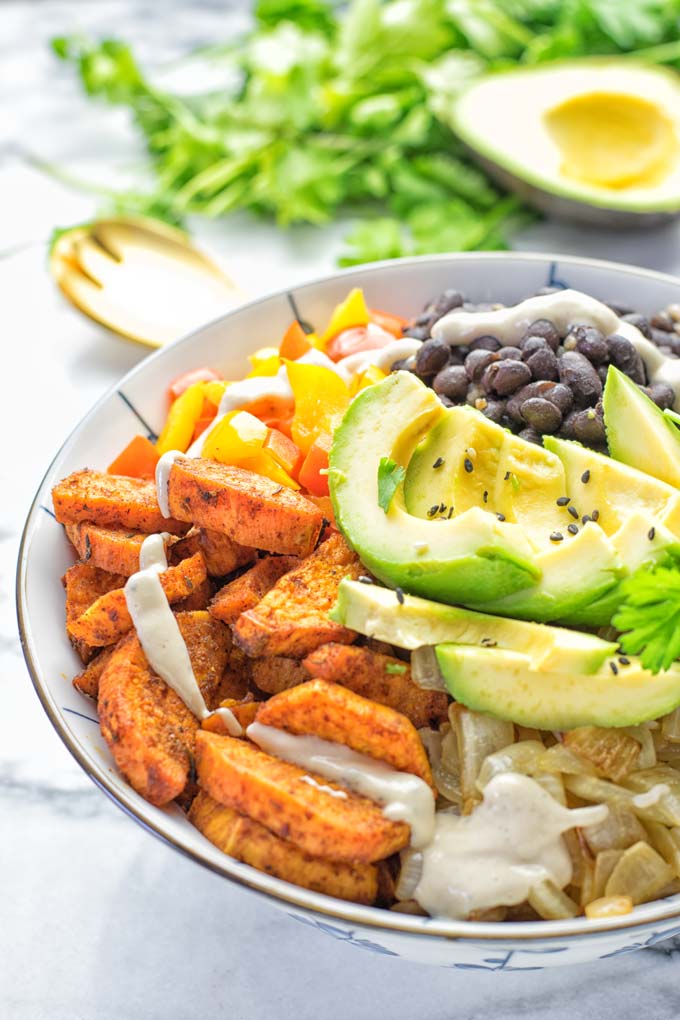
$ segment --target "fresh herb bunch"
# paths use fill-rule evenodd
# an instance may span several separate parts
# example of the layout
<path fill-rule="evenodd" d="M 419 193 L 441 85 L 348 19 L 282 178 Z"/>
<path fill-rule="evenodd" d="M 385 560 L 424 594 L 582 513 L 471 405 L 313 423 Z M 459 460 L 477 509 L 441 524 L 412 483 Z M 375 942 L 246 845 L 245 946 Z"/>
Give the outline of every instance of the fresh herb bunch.
<path fill-rule="evenodd" d="M 144 137 L 156 175 L 152 192 L 120 194 L 117 208 L 180 222 L 190 213 L 216 217 L 242 207 L 286 225 L 299 222 L 323 224 L 342 211 L 358 218 L 341 264 L 439 251 L 504 248 L 508 236 L 528 215 L 516 198 L 499 195 L 482 172 L 465 160 L 462 149 L 445 123 L 450 98 L 472 77 L 485 70 L 579 55 L 620 53 L 644 49 L 647 61 L 672 62 L 679 58 L 680 0 L 354 0 L 340 8 L 325 0 L 257 0 L 254 29 L 242 39 L 210 55 L 236 71 L 234 88 L 186 99 L 153 87 L 125 43 L 112 39 L 94 43 L 66 37 L 53 40 L 54 52 L 77 65 L 86 94 L 129 107 Z"/>
<path fill-rule="evenodd" d="M 663 561 L 641 567 L 621 583 L 622 603 L 612 621 L 613 626 L 623 632 L 620 638 L 620 644 L 625 653 L 640 655 L 642 665 L 654 673 L 669 668 L 674 661 L 680 657 L 680 556 L 668 554 Z"/>

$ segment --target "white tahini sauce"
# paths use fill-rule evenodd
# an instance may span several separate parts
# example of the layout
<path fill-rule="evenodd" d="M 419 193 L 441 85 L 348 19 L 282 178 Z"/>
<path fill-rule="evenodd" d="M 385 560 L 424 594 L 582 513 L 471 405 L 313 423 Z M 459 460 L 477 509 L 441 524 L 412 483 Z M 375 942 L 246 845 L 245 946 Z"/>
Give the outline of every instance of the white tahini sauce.
<path fill-rule="evenodd" d="M 563 807 L 532 779 L 521 774 L 504 773 L 496 776 L 485 786 L 483 802 L 468 816 L 458 816 L 447 811 L 436 813 L 434 838 L 422 851 L 422 873 L 412 896 L 432 916 L 464 919 L 473 911 L 501 905 L 512 905 L 524 901 L 535 884 L 550 878 L 560 889 L 568 884 L 572 876 L 572 862 L 561 834 L 574 827 L 592 825 L 604 820 L 608 811 L 606 804 L 572 810 Z"/>
<path fill-rule="evenodd" d="M 531 324 L 538 319 L 544 318 L 552 321 L 561 332 L 573 324 L 596 326 L 606 337 L 615 333 L 630 340 L 638 351 L 646 367 L 650 383 L 667 383 L 679 394 L 675 406 L 680 408 L 680 359 L 668 358 L 632 324 L 624 321 L 603 303 L 588 295 L 572 289 L 567 289 L 555 293 L 529 298 L 519 304 L 486 312 L 470 312 L 455 310 L 442 317 L 432 328 L 432 336 L 453 345 L 463 345 L 484 334 L 494 335 L 503 346 L 514 346 L 520 341 Z"/>
<path fill-rule="evenodd" d="M 179 457 L 184 456 L 180 451 L 174 450 L 170 450 L 162 455 L 157 463 L 155 471 L 155 479 L 157 494 L 157 500 L 162 516 L 166 518 L 170 517 L 168 489 L 170 472 L 174 464 Z"/>
<path fill-rule="evenodd" d="M 435 817 L 433 793 L 427 783 L 413 774 L 397 771 L 385 763 L 359 753 L 341 744 L 306 735 L 294 735 L 282 730 L 255 722 L 246 729 L 246 736 L 267 752 L 340 784 L 382 805 L 384 815 L 392 821 L 406 821 L 411 828 L 411 846 L 418 848 L 428 844 L 434 832 Z"/>
<path fill-rule="evenodd" d="M 347 793 L 342 790 L 338 790 L 327 785 L 319 783 L 314 777 L 307 775 L 303 775 L 300 780 L 308 785 L 337 799 L 347 799 Z"/>
<path fill-rule="evenodd" d="M 666 783 L 658 783 L 653 786 L 646 792 L 637 794 L 633 797 L 631 803 L 635 808 L 643 809 L 654 806 L 665 796 L 670 793 L 670 789 Z"/>

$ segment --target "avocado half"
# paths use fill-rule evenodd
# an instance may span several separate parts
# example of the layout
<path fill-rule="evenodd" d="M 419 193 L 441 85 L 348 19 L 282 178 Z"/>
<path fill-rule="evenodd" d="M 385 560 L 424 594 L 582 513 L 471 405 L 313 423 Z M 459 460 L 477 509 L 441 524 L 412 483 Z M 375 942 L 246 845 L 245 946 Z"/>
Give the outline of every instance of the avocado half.
<path fill-rule="evenodd" d="M 446 120 L 490 177 L 541 211 L 557 217 L 612 227 L 647 227 L 669 221 L 680 213 L 680 76 L 672 70 L 646 66 L 624 58 L 590 58 L 489 74 L 475 80 L 456 99 Z M 629 177 L 597 172 L 598 156 L 611 157 L 610 166 L 631 162 Z M 588 180 L 582 175 L 591 163 L 595 180 Z M 585 146 L 592 146 L 593 157 L 590 161 Z"/>

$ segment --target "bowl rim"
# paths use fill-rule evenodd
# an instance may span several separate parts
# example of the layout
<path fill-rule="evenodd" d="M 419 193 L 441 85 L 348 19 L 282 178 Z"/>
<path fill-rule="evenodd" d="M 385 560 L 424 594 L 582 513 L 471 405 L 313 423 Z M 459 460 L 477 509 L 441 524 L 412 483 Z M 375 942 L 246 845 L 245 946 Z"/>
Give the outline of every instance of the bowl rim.
<path fill-rule="evenodd" d="M 392 934 L 480 942 L 540 942 L 583 936 L 604 936 L 680 917 L 680 894 L 634 907 L 633 913 L 617 918 L 588 919 L 581 917 L 566 920 L 523 922 L 472 922 L 416 916 L 358 904 L 299 887 L 238 862 L 224 853 L 219 864 L 202 853 L 200 847 L 189 847 L 154 823 L 133 800 L 131 787 L 118 788 L 109 777 L 106 766 L 89 757 L 65 727 L 33 655 L 26 587 L 26 573 L 32 536 L 44 487 L 57 461 L 91 416 L 122 386 L 170 348 L 190 344 L 195 336 L 243 311 L 274 299 L 308 291 L 338 278 L 372 274 L 392 267 L 464 262 L 524 262 L 552 267 L 571 265 L 609 271 L 617 275 L 647 278 L 680 287 L 680 276 L 604 259 L 539 252 L 510 251 L 446 253 L 381 261 L 345 268 L 268 292 L 242 304 L 146 356 L 102 394 L 68 434 L 51 459 L 39 483 L 23 526 L 18 555 L 15 588 L 18 629 L 23 655 L 36 694 L 55 731 L 87 776 L 123 811 L 156 838 L 212 872 L 275 902 L 304 910 L 323 918 L 329 918 Z"/>

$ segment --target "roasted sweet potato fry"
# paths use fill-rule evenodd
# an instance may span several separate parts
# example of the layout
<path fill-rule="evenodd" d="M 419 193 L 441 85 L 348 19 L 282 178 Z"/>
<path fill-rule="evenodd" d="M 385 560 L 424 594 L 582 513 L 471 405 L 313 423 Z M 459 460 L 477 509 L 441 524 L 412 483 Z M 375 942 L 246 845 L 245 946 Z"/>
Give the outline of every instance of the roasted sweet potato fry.
<path fill-rule="evenodd" d="M 209 576 L 224 577 L 239 568 L 254 562 L 257 557 L 257 550 L 251 547 L 240 545 L 224 534 L 204 528 L 200 528 L 198 534 L 199 546 L 205 558 Z"/>
<path fill-rule="evenodd" d="M 199 552 L 202 552 L 200 541 L 200 529 L 192 527 L 186 535 L 176 541 L 169 550 L 168 561 L 169 565 L 176 565 L 183 560 L 192 556 Z"/>
<path fill-rule="evenodd" d="M 127 607 L 123 586 L 104 594 L 94 602 L 77 618 L 67 623 L 68 634 L 73 638 L 85 641 L 91 646 L 98 647 L 114 643 L 132 627 L 132 621 Z M 189 596 L 206 578 L 205 563 L 201 554 L 199 553 L 175 567 L 171 567 L 160 575 L 161 583 L 169 602 L 173 604 Z"/>
<path fill-rule="evenodd" d="M 394 709 L 407 717 L 417 729 L 430 726 L 436 729 L 447 717 L 448 699 L 445 692 L 422 689 L 412 681 L 409 665 L 392 656 L 375 652 L 368 648 L 331 643 L 318 648 L 303 660 L 303 665 L 311 676 L 339 684 L 372 701 Z"/>
<path fill-rule="evenodd" d="M 318 679 L 312 680 L 276 695 L 260 705 L 256 717 L 258 723 L 285 730 L 295 734 L 311 734 L 326 740 L 344 744 L 356 751 L 386 762 L 399 771 L 410 772 L 432 785 L 432 776 L 426 752 L 414 726 L 405 716 L 391 708 L 377 704 L 342 686 Z"/>
<path fill-rule="evenodd" d="M 114 649 L 108 648 L 101 651 L 96 655 L 82 671 L 73 678 L 73 686 L 81 693 L 91 698 L 96 701 L 98 697 L 99 680 L 109 660 Z"/>
<path fill-rule="evenodd" d="M 350 901 L 367 904 L 374 904 L 378 891 L 377 868 L 373 865 L 329 861 L 306 853 L 291 843 L 279 838 L 258 822 L 239 814 L 232 809 L 219 804 L 202 790 L 193 802 L 188 819 L 215 845 L 225 853 L 264 872 L 306 888 Z"/>
<path fill-rule="evenodd" d="M 175 517 L 227 535 L 237 543 L 275 553 L 306 556 L 314 549 L 322 529 L 323 515 L 313 503 L 296 493 L 256 473 L 205 459 L 181 457 L 177 460 L 169 473 L 168 498 L 171 513 Z"/>
<path fill-rule="evenodd" d="M 77 563 L 66 571 L 61 580 L 66 592 L 66 629 L 72 644 L 85 665 L 96 655 L 97 649 L 84 639 L 73 636 L 70 631 L 70 626 L 103 595 L 125 584 L 125 577 L 104 571 L 89 563 Z"/>
<path fill-rule="evenodd" d="M 341 796 L 333 796 L 305 780 L 305 770 L 264 753 L 246 741 L 200 730 L 196 736 L 196 759 L 200 786 L 215 800 L 242 813 L 259 822 L 282 839 L 286 839 L 308 853 L 333 860 L 370 863 L 388 856 L 406 846 L 409 840 L 409 825 L 388 820 L 376 804 L 323 779 L 319 783 L 340 792 Z"/>
<path fill-rule="evenodd" d="M 349 548 L 340 534 L 334 534 L 295 569 L 284 575 L 253 609 L 245 611 L 234 624 L 234 632 L 237 643 L 251 656 L 281 656 L 299 658 L 328 642 L 352 643 L 356 638 L 356 633 L 328 619 L 328 613 L 336 601 L 338 587 L 343 577 L 357 578 L 363 569 L 358 558 Z"/>
<path fill-rule="evenodd" d="M 207 611 L 214 592 L 214 587 L 209 577 L 206 577 L 198 586 L 194 587 L 186 597 L 178 601 L 173 603 L 173 611 L 178 612 Z"/>
<path fill-rule="evenodd" d="M 275 694 L 309 680 L 309 674 L 299 660 L 276 656 L 267 658 L 255 659 L 251 661 L 251 676 L 253 682 L 259 690 L 269 694 Z"/>
<path fill-rule="evenodd" d="M 82 560 L 91 563 L 95 566 L 107 571 L 128 577 L 139 569 L 139 557 L 142 543 L 148 536 L 142 532 L 131 532 L 121 528 L 107 528 L 84 521 L 79 523 L 66 525 L 65 529 L 68 536 Z M 176 540 L 172 538 L 166 544 L 166 549 Z"/>
<path fill-rule="evenodd" d="M 199 722 L 176 693 L 151 670 L 136 635 L 132 633 L 123 638 L 112 653 L 100 678 L 98 706 L 102 733 L 120 770 L 134 788 L 152 804 L 163 805 L 182 794 L 190 775 L 196 734 Z M 206 613 L 178 614 L 177 620 L 188 649 L 195 675 L 208 707 L 213 708 L 221 674 L 227 661 L 229 638 L 226 630 Z"/>
<path fill-rule="evenodd" d="M 150 533 L 166 531 L 175 534 L 182 534 L 186 530 L 186 524 L 173 519 L 164 518 L 158 505 L 155 485 L 153 481 L 113 475 L 87 469 L 68 476 L 51 490 L 56 519 L 63 524 L 73 524 L 82 521 L 90 521 L 98 525 Z"/>
<path fill-rule="evenodd" d="M 254 607 L 282 576 L 299 565 L 300 561 L 297 557 L 272 556 L 260 560 L 249 570 L 219 590 L 210 607 L 210 612 L 216 617 L 226 623 L 233 624 L 243 612 Z"/>
<path fill-rule="evenodd" d="M 241 702 L 228 698 L 219 703 L 219 708 L 229 708 L 244 732 L 250 724 L 254 721 L 258 706 L 258 702 L 254 701 L 251 694 Z M 232 735 L 225 720 L 216 712 L 202 721 L 202 728 L 211 732 L 223 735 Z"/>

